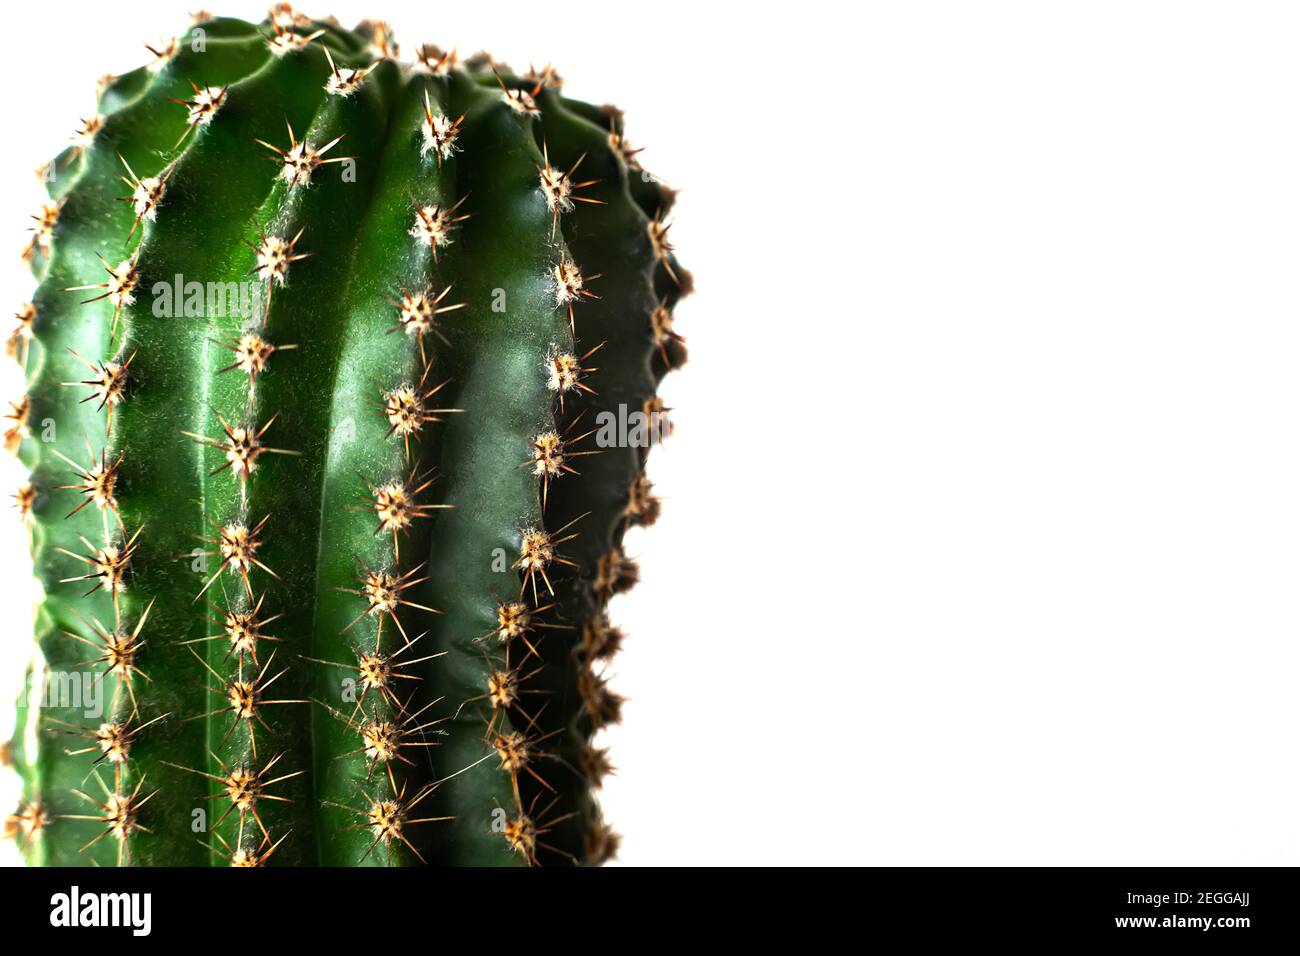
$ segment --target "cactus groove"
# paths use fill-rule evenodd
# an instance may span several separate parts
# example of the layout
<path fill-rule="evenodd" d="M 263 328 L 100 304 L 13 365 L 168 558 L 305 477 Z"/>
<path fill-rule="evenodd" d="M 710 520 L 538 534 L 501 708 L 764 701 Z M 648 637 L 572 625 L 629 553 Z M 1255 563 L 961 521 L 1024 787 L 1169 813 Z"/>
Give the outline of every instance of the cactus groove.
<path fill-rule="evenodd" d="M 653 523 L 660 507 L 644 471 L 649 447 L 669 430 L 656 384 L 687 355 L 671 315 L 690 283 L 666 236 L 673 194 L 643 172 L 616 110 L 566 99 L 553 69 L 518 74 L 482 53 L 468 60 L 428 45 L 404 62 L 386 24 L 309 20 L 281 3 L 261 25 L 200 15 L 182 37 L 150 47 L 151 64 L 101 83 L 97 111 L 44 173 L 49 192 L 25 252 L 39 283 L 8 343 L 26 372 L 29 393 L 11 406 L 4 442 L 31 470 L 15 497 L 45 594 L 35 617 L 36 646 L 8 757 L 23 779 L 24 799 L 4 825 L 33 865 L 515 865 L 605 863 L 618 848 L 593 796 L 611 763 L 593 737 L 620 714 L 604 670 L 623 639 L 606 606 L 638 577 L 621 544 L 627 527 Z"/>

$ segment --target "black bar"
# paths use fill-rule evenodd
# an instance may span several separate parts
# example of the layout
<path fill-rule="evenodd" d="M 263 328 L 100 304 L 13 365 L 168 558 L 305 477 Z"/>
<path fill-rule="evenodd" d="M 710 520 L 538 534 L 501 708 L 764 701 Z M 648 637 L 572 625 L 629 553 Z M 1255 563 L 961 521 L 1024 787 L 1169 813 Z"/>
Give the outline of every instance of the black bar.
<path fill-rule="evenodd" d="M 248 944 L 321 939 L 355 943 L 372 931 L 396 941 L 411 933 L 430 941 L 469 934 L 492 948 L 509 940 L 616 947 L 669 937 L 699 941 L 758 938 L 779 930 L 829 942 L 845 934 L 864 943 L 889 939 L 1052 942 L 1069 941 L 1188 943 L 1211 939 L 1218 945 L 1293 943 L 1297 936 L 1296 879 L 1293 869 L 1076 869 L 794 869 L 418 870 L 414 869 L 270 870 L 110 870 L 78 869 L 9 871 L 7 930 L 13 939 L 33 934 L 63 937 L 111 936 L 128 947 L 144 940 L 218 942 L 227 928 Z M 100 894 L 149 893 L 148 936 L 135 936 L 130 917 L 143 924 L 143 896 L 136 910 L 123 909 L 116 897 L 104 911 L 127 925 L 114 927 L 54 926 L 51 921 L 68 923 L 74 885 L 85 912 L 100 913 Z"/>

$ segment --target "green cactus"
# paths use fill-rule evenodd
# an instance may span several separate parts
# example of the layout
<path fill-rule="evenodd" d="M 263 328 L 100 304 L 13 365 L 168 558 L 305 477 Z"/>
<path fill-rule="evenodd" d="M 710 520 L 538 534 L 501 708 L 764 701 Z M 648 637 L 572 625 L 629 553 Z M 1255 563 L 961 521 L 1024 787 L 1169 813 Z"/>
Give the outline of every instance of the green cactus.
<path fill-rule="evenodd" d="M 652 523 L 659 508 L 643 469 L 650 441 L 666 427 L 656 382 L 686 358 L 671 312 L 690 284 L 665 238 L 672 193 L 642 173 L 616 110 L 566 100 L 553 69 L 518 75 L 482 54 L 464 62 L 429 45 L 404 64 L 385 24 L 306 20 L 280 4 L 262 25 L 203 16 L 146 67 L 102 82 L 97 114 L 46 171 L 52 201 L 39 213 L 28 253 L 40 284 L 9 344 L 26 369 L 30 395 L 12 408 L 6 440 L 32 471 L 18 497 L 45 596 L 36 616 L 37 649 L 9 754 L 24 781 L 24 803 L 5 823 L 33 865 L 347 865 L 603 863 L 618 847 L 592 796 L 609 764 L 591 737 L 620 711 L 601 671 L 621 640 L 604 607 L 637 577 L 620 544 L 628 525 Z"/>

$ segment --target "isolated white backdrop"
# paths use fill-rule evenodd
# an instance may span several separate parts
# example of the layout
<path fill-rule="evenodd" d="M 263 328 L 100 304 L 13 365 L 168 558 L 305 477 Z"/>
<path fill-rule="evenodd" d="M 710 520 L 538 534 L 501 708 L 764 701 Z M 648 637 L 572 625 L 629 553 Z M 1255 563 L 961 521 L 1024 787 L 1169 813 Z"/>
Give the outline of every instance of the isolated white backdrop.
<path fill-rule="evenodd" d="M 487 49 L 507 62 L 555 62 L 574 95 L 620 104 L 649 168 L 682 190 L 673 237 L 700 290 L 678 312 L 692 361 L 663 388 L 679 431 L 652 459 L 651 475 L 668 500 L 660 523 L 630 541 L 645 582 L 614 609 L 631 635 L 613 686 L 632 699 L 607 740 L 620 771 L 603 794 L 607 815 L 623 833 L 625 863 L 1297 864 L 1300 493 L 1297 255 L 1300 251 L 1300 9 L 1285 3 L 1095 2 L 700 4 L 377 2 L 304 7 L 351 23 L 365 15 L 392 20 L 400 40 Z M 39 192 L 31 169 L 61 146 L 91 108 L 95 78 L 143 62 L 143 43 L 184 28 L 187 2 L 64 2 L 7 9 L 12 48 L 1 93 L 0 209 L 14 263 L 0 278 L 15 308 L 31 288 L 16 259 Z M 27 560 L 15 520 L 0 535 L 5 697 L 28 642 Z M 265 5 L 238 0 L 213 9 L 258 19 Z M 4 368 L 4 395 L 21 391 L 16 370 Z M 6 460 L 0 479 L 16 487 L 21 474 Z"/>

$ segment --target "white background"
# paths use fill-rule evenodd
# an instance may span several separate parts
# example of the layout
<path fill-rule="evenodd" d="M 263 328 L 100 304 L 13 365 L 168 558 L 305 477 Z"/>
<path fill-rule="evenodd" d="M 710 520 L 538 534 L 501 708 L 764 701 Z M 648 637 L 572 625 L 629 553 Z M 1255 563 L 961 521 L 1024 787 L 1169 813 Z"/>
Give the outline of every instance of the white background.
<path fill-rule="evenodd" d="M 487 48 L 508 63 L 555 62 L 574 95 L 622 105 L 648 168 L 682 189 L 673 237 L 700 290 L 678 310 L 692 362 L 664 386 L 679 430 L 651 464 L 667 503 L 661 523 L 632 540 L 645 582 L 614 610 L 631 635 L 614 686 L 629 697 L 624 724 L 606 735 L 620 772 L 605 789 L 606 814 L 624 834 L 625 863 L 1112 864 L 1298 864 L 1300 491 L 1297 255 L 1300 251 L 1300 8 L 1285 3 L 676 3 L 380 3 L 331 5 L 346 24 L 366 14 L 393 20 L 400 41 Z M 91 109 L 95 78 L 142 63 L 144 42 L 185 27 L 187 2 L 63 2 L 9 6 L 0 205 L 14 267 L 0 276 L 15 308 L 31 290 L 16 262 L 38 194 L 31 168 L 57 150 Z M 3 665 L 11 684 L 27 644 L 28 574 L 21 536 L 13 520 L 2 534 Z M 263 4 L 228 1 L 220 11 L 260 18 Z M 9 460 L 0 478 L 13 487 L 21 478 Z M 4 395 L 22 388 L 7 366 Z"/>

